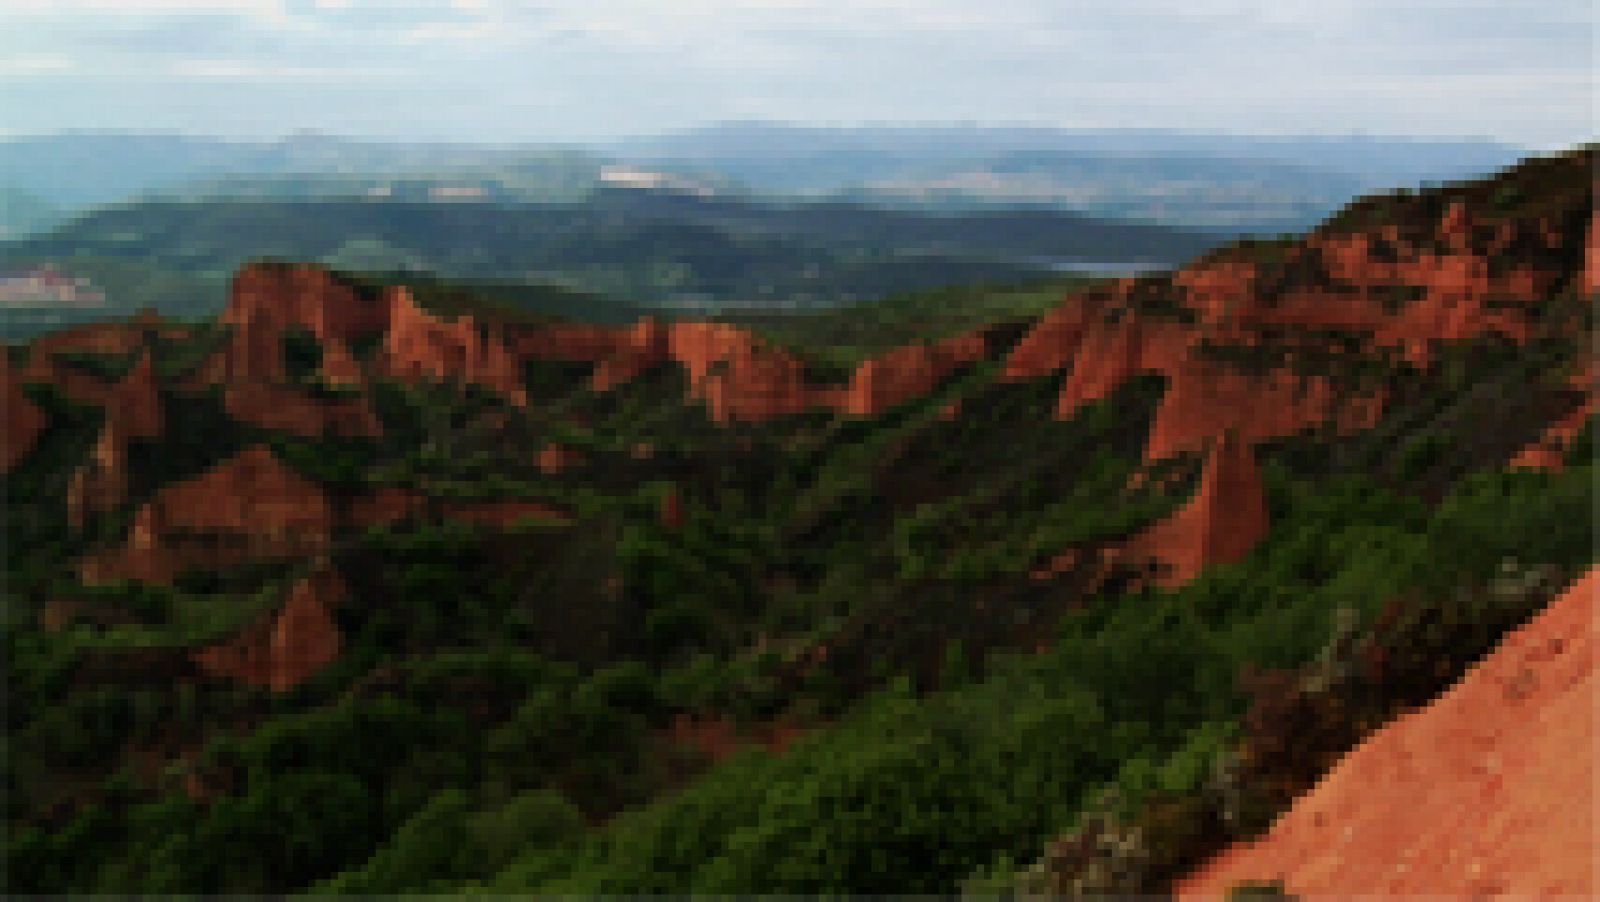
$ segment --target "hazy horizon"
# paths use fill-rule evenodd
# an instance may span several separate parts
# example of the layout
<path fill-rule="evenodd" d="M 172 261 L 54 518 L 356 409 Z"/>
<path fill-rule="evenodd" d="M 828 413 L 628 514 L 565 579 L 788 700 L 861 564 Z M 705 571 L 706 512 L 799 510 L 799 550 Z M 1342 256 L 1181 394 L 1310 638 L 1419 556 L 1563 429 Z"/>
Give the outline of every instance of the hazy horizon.
<path fill-rule="evenodd" d="M 1486 134 L 1432 134 L 1363 131 L 1272 131 L 1189 128 L 1167 128 L 1156 126 L 1095 127 L 1019 121 L 940 121 L 934 120 L 876 121 L 808 121 L 769 119 L 725 119 L 700 121 L 658 130 L 583 137 L 537 137 L 497 140 L 466 135 L 390 134 L 331 130 L 312 127 L 227 133 L 181 128 L 64 127 L 51 130 L 19 131 L 0 128 L 0 140 L 80 135 L 177 137 L 247 143 L 271 143 L 313 138 L 375 143 L 456 144 L 473 147 L 570 147 L 582 149 L 639 139 L 699 133 L 723 128 L 753 126 L 810 130 L 856 131 L 861 130 L 1009 130 L 1093 134 L 1138 134 L 1265 139 L 1362 140 L 1429 143 L 1478 142 L 1498 144 L 1529 151 L 1548 151 L 1580 146 L 1584 140 L 1544 147 L 1503 140 Z"/>
<path fill-rule="evenodd" d="M 499 144 L 591 144 L 745 121 L 840 127 L 880 125 L 1137 129 L 1241 135 L 1485 139 L 1531 150 L 1555 150 L 1593 139 L 1592 8 L 1575 0 L 1531 0 L 1511 8 L 1477 2 L 1352 0 L 1334 6 L 1290 0 L 1135 0 L 1063 10 L 1052 0 L 862 0 L 844 7 L 812 0 L 575 3 L 486 0 L 399 3 L 346 0 L 9 0 L 0 11 L 0 84 L 10 137 L 78 131 L 164 132 L 258 140 L 311 131 L 358 139 Z"/>

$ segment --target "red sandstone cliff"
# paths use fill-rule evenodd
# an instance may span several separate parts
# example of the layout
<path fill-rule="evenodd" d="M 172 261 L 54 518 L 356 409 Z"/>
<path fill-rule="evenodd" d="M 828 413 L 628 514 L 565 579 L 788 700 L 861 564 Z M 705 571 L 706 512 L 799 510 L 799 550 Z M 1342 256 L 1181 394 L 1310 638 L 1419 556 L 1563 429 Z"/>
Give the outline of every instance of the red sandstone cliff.
<path fill-rule="evenodd" d="M 1193 580 L 1208 566 L 1242 560 L 1268 533 L 1270 524 L 1265 491 L 1250 443 L 1232 430 L 1210 443 L 1196 494 L 1173 514 L 1125 540 L 1089 554 L 1080 548 L 1069 549 L 1032 571 L 1031 578 L 1042 581 L 1087 565 L 1098 582 L 1116 569 L 1148 573 L 1156 586 L 1175 587 Z"/>
<path fill-rule="evenodd" d="M 280 692 L 298 685 L 338 658 L 342 639 L 331 612 L 345 599 L 346 590 L 342 580 L 333 571 L 323 571 L 294 584 L 282 609 L 227 640 L 195 651 L 191 658 L 201 670 L 210 675 Z"/>
<path fill-rule="evenodd" d="M 1196 495 L 1168 519 L 1159 522 L 1124 543 L 1117 557 L 1124 562 L 1155 561 L 1159 568 L 1155 580 L 1158 585 L 1175 586 L 1192 580 L 1208 565 L 1236 562 L 1246 556 L 1268 533 L 1269 523 L 1265 493 L 1250 443 L 1230 430 L 1210 448 Z"/>
<path fill-rule="evenodd" d="M 499 393 L 518 406 L 527 403 L 519 358 L 496 331 L 484 328 L 469 315 L 452 320 L 436 316 L 422 309 L 403 286 L 388 291 L 390 310 L 387 330 L 384 334 L 383 360 L 387 371 L 395 377 L 410 380 L 459 381 L 483 386 Z"/>
<path fill-rule="evenodd" d="M 1499 647 L 1430 705 L 1394 721 L 1349 753 L 1259 840 L 1229 849 L 1177 884 L 1179 896 L 1219 897 L 1241 881 L 1279 879 L 1289 893 L 1316 898 L 1425 893 L 1462 897 L 1492 894 L 1591 897 L 1596 893 L 1595 724 L 1600 682 L 1596 667 L 1596 593 L 1600 591 L 1600 571 L 1591 571 L 1532 621 L 1506 637 Z"/>
<path fill-rule="evenodd" d="M 309 264 L 286 265 L 270 263 L 246 265 L 237 273 L 231 286 L 229 302 L 219 321 L 241 332 L 279 336 L 289 328 L 303 328 L 325 344 L 331 339 L 347 345 L 352 339 L 384 331 L 388 324 L 389 309 L 382 302 L 366 297 L 323 267 Z"/>
<path fill-rule="evenodd" d="M 104 402 L 108 419 L 116 422 L 121 433 L 129 438 L 157 438 L 163 433 L 164 414 L 151 352 L 145 352 L 122 380 L 112 387 Z"/>
<path fill-rule="evenodd" d="M 79 570 L 84 582 L 100 583 L 126 579 L 165 584 L 189 567 L 213 568 L 249 560 L 308 555 L 326 549 L 335 524 L 328 500 L 318 486 L 285 467 L 266 447 L 256 446 L 190 480 L 166 486 L 136 512 L 127 545 L 86 557 Z"/>
<path fill-rule="evenodd" d="M 109 418 L 103 426 L 88 462 L 74 472 L 68 487 L 67 506 L 69 523 L 75 528 L 82 529 L 91 515 L 114 509 L 126 500 L 129 479 L 125 449 L 125 438 L 116 420 Z"/>
<path fill-rule="evenodd" d="M 1288 353 L 1247 365 L 1230 358 L 1269 346 L 1291 328 L 1306 338 L 1308 351 L 1333 352 L 1332 343 L 1316 344 L 1317 336 L 1337 331 L 1364 335 L 1367 354 L 1390 353 L 1421 369 L 1431 365 L 1437 345 L 1495 333 L 1526 342 L 1536 325 L 1538 308 L 1563 278 L 1547 261 L 1563 251 L 1568 237 L 1548 216 L 1480 223 L 1459 203 L 1448 208 L 1431 228 L 1385 227 L 1374 232 L 1321 229 L 1298 244 L 1283 248 L 1269 284 L 1265 268 L 1246 247 L 1221 252 L 1173 275 L 1127 280 L 1079 295 L 1041 320 L 1008 355 L 1002 377 L 1011 380 L 1033 379 L 1069 367 L 1057 415 L 1070 418 L 1083 404 L 1104 398 L 1133 377 L 1146 373 L 1166 376 L 1168 383 L 1146 453 L 1149 460 L 1198 449 L 1230 429 L 1253 443 L 1329 423 L 1346 430 L 1369 427 L 1383 408 L 1382 395 L 1335 389 L 1326 377 L 1305 376 Z"/>
<path fill-rule="evenodd" d="M 849 415 L 861 417 L 879 416 L 898 405 L 930 393 L 955 370 L 983 359 L 988 355 L 988 340 L 981 331 L 948 338 L 931 345 L 915 344 L 894 349 L 859 365 L 845 390 L 841 409 Z"/>

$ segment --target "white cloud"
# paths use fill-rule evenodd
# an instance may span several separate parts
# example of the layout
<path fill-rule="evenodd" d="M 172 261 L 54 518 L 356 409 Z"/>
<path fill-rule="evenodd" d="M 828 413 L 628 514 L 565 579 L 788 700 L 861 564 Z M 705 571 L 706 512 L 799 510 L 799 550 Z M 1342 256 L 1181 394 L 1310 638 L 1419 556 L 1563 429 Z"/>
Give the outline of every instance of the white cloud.
<path fill-rule="evenodd" d="M 0 0 L 0 74 L 29 93 L 26 121 L 93 127 L 107 105 L 82 101 L 92 89 L 140 104 L 153 128 L 179 123 L 197 130 L 219 113 L 142 86 L 151 76 L 213 86 L 283 130 L 378 114 L 396 96 L 437 98 L 432 106 L 414 104 L 392 127 L 458 131 L 481 122 L 485 138 L 505 137 L 504 129 L 541 129 L 553 134 L 635 132 L 737 116 L 828 121 L 926 119 L 1276 130 L 1471 132 L 1544 142 L 1591 130 L 1582 83 L 1593 78 L 1592 9 L 1582 0 L 1152 0 Z M 298 85 L 312 81 L 333 89 L 291 104 Z"/>
<path fill-rule="evenodd" d="M 168 75 L 187 79 L 257 81 L 271 82 L 280 81 L 341 81 L 353 79 L 372 79 L 399 74 L 398 70 L 353 66 L 278 65 L 231 59 L 192 59 L 177 61 L 166 69 Z"/>
<path fill-rule="evenodd" d="M 55 75 L 71 71 L 76 68 L 75 61 L 61 54 L 45 54 L 27 54 L 4 58 L 0 58 L 0 77 L 21 77 Z"/>
<path fill-rule="evenodd" d="M 66 16 L 85 14 L 104 14 L 128 17 L 204 13 L 236 13 L 267 19 L 282 18 L 285 14 L 284 3 L 280 0 L 5 0 L 4 13 L 11 14 Z"/>

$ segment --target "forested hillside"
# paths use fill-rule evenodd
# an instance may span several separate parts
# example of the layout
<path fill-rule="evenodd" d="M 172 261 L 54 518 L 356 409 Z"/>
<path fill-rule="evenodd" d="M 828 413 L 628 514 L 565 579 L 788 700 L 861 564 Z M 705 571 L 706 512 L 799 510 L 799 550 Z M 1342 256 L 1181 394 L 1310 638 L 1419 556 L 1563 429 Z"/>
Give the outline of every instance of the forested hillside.
<path fill-rule="evenodd" d="M 49 334 L 8 348 L 4 361 L 6 887 L 10 893 L 539 892 L 1160 892 L 1231 842 L 1257 835 L 1359 740 L 1404 710 L 1428 702 L 1593 563 L 1595 219 L 1590 198 L 1593 148 L 1527 161 L 1489 179 L 1363 199 L 1300 238 L 1230 244 L 1161 275 L 902 296 L 869 314 L 729 320 L 561 317 L 589 299 L 554 289 L 525 305 L 512 288 L 353 274 L 317 262 L 355 233 L 404 249 L 425 237 L 436 268 L 522 275 L 553 259 L 687 267 L 686 285 L 722 291 L 724 244 L 788 279 L 795 243 L 712 228 L 457 207 L 210 205 L 199 229 L 180 207 L 133 206 L 73 226 L 99 254 L 185 258 L 202 270 L 241 265 L 216 319 L 186 323 L 152 315 Z M 915 267 L 915 285 L 1011 278 L 1010 267 L 866 257 L 853 266 L 818 236 L 817 279 L 900 289 L 896 266 Z M 1023 225 L 995 226 L 994 241 L 1027 248 Z"/>

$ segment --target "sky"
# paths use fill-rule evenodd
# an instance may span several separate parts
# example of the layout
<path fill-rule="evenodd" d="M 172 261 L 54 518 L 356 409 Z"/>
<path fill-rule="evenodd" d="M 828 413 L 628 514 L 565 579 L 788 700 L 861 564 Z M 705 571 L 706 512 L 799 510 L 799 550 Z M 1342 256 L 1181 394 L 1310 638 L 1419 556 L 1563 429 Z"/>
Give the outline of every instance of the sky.
<path fill-rule="evenodd" d="M 173 131 L 264 138 L 306 129 L 354 136 L 487 142 L 585 141 L 674 130 L 715 121 L 998 123 L 1093 128 L 1148 127 L 1264 134 L 1369 134 L 1487 137 L 1530 148 L 1553 149 L 1593 138 L 1595 6 L 1588 0 L 595 0 L 0 0 L 0 129 L 13 135 L 83 128 Z"/>

